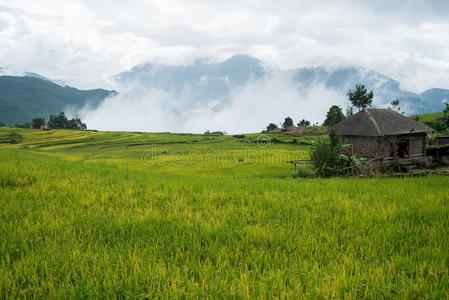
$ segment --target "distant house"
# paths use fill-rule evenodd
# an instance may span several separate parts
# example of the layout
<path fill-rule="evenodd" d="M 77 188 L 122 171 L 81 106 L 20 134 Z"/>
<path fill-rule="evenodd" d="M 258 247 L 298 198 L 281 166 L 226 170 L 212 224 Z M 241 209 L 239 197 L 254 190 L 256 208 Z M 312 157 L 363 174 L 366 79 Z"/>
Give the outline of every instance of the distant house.
<path fill-rule="evenodd" d="M 40 127 L 40 131 L 41 130 L 47 131 L 50 130 L 49 126 L 47 125 L 41 125 Z"/>
<path fill-rule="evenodd" d="M 349 146 L 345 149 L 348 153 L 363 157 L 374 159 L 380 163 L 379 166 L 395 164 L 399 167 L 400 162 L 405 160 L 425 163 L 426 147 L 426 134 L 434 130 L 413 120 L 391 109 L 364 109 L 338 124 L 336 128 L 336 133 L 342 143 Z"/>

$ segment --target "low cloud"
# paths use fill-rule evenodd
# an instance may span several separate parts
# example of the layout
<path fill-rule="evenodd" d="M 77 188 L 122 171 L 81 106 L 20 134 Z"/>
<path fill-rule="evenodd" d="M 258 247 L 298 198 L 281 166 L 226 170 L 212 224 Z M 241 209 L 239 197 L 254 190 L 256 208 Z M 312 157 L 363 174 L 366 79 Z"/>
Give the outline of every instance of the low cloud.
<path fill-rule="evenodd" d="M 146 131 L 153 132 L 160 131 L 201 133 L 207 130 L 214 131 L 218 130 L 230 133 L 258 132 L 262 130 L 271 122 L 278 123 L 288 116 L 297 121 L 304 118 L 313 122 L 322 122 L 330 106 L 336 104 L 344 107 L 347 99 L 343 93 L 317 84 L 304 91 L 299 91 L 289 79 L 282 76 L 273 76 L 268 79 L 254 81 L 240 88 L 234 88 L 231 92 L 228 100 L 218 110 L 206 107 L 185 107 L 184 103 L 189 102 L 174 95 L 155 89 L 145 89 L 141 87 L 121 87 L 119 95 L 107 99 L 96 109 L 85 108 L 79 114 L 91 129 L 108 130 Z"/>

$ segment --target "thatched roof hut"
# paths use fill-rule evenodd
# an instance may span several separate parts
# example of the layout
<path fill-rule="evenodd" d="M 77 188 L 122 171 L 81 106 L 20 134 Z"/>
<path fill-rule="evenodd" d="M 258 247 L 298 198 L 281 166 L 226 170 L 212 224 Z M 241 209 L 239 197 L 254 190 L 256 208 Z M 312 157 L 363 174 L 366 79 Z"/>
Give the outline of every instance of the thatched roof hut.
<path fill-rule="evenodd" d="M 432 129 L 413 120 L 391 109 L 364 109 L 337 125 L 336 132 L 342 143 L 350 145 L 348 152 L 359 156 L 384 160 L 385 159 L 395 159 L 396 161 L 401 158 L 425 157 L 426 134 L 432 131 Z"/>
<path fill-rule="evenodd" d="M 432 129 L 409 118 L 391 109 L 364 109 L 351 117 L 341 122 L 337 128 L 337 133 L 342 136 L 364 136 L 375 137 L 399 135 L 407 134 L 426 133 L 433 131 Z"/>

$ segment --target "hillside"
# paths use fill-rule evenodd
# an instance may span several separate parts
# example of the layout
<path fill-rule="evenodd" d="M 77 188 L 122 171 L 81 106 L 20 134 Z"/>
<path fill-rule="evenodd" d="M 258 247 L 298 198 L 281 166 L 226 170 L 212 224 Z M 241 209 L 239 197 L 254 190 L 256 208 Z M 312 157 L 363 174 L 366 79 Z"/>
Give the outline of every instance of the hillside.
<path fill-rule="evenodd" d="M 413 116 L 413 118 L 419 121 L 424 123 L 427 122 L 434 122 L 443 117 L 445 115 L 441 112 L 433 112 L 435 113 L 431 113 L 421 114 Z"/>
<path fill-rule="evenodd" d="M 79 90 L 75 88 L 67 86 L 61 86 L 50 81 L 42 78 L 27 76 L 23 77 L 11 76 L 0 76 L 0 121 L 8 125 L 12 125 L 20 123 L 28 122 L 33 118 L 38 116 L 47 117 L 51 114 L 55 114 L 71 108 L 76 110 L 88 105 L 96 107 L 103 99 L 116 92 L 101 89 L 89 90 Z"/>
<path fill-rule="evenodd" d="M 403 298 L 409 299 L 422 298 L 443 299 L 449 294 L 449 233 L 447 229 L 449 176 L 435 176 L 400 178 L 292 179 L 293 167 L 285 161 L 291 158 L 308 158 L 308 143 L 291 143 L 292 137 L 281 134 L 230 136 L 157 133 L 76 131 L 0 128 L 0 285 L 0 298 L 168 298 L 236 298 L 243 299 L 266 298 Z M 5 142 L 12 133 L 22 137 L 18 144 Z M 318 136 L 300 135 L 297 140 L 307 141 Z M 284 143 L 270 143 L 276 139 Z"/>

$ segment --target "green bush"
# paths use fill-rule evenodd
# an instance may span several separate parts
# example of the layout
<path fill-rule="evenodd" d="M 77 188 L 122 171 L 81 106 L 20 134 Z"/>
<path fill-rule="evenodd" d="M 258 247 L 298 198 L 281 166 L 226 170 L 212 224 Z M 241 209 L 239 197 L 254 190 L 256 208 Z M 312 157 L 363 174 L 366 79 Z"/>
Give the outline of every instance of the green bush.
<path fill-rule="evenodd" d="M 310 159 L 316 175 L 322 177 L 327 177 L 343 175 L 354 174 L 363 166 L 363 160 L 353 155 L 349 156 L 343 153 L 343 146 L 339 143 L 330 141 L 323 139 L 321 139 L 312 145 L 310 152 Z"/>
<path fill-rule="evenodd" d="M 341 153 L 341 145 L 338 143 L 331 143 L 324 139 L 320 139 L 310 148 L 310 158 L 314 169 L 316 174 L 321 177 L 329 177 L 335 175 L 337 170 L 339 166 L 339 157 Z"/>
<path fill-rule="evenodd" d="M 296 169 L 296 171 L 293 176 L 297 178 L 311 178 L 316 177 L 315 173 L 313 169 L 309 167 L 300 167 Z"/>

